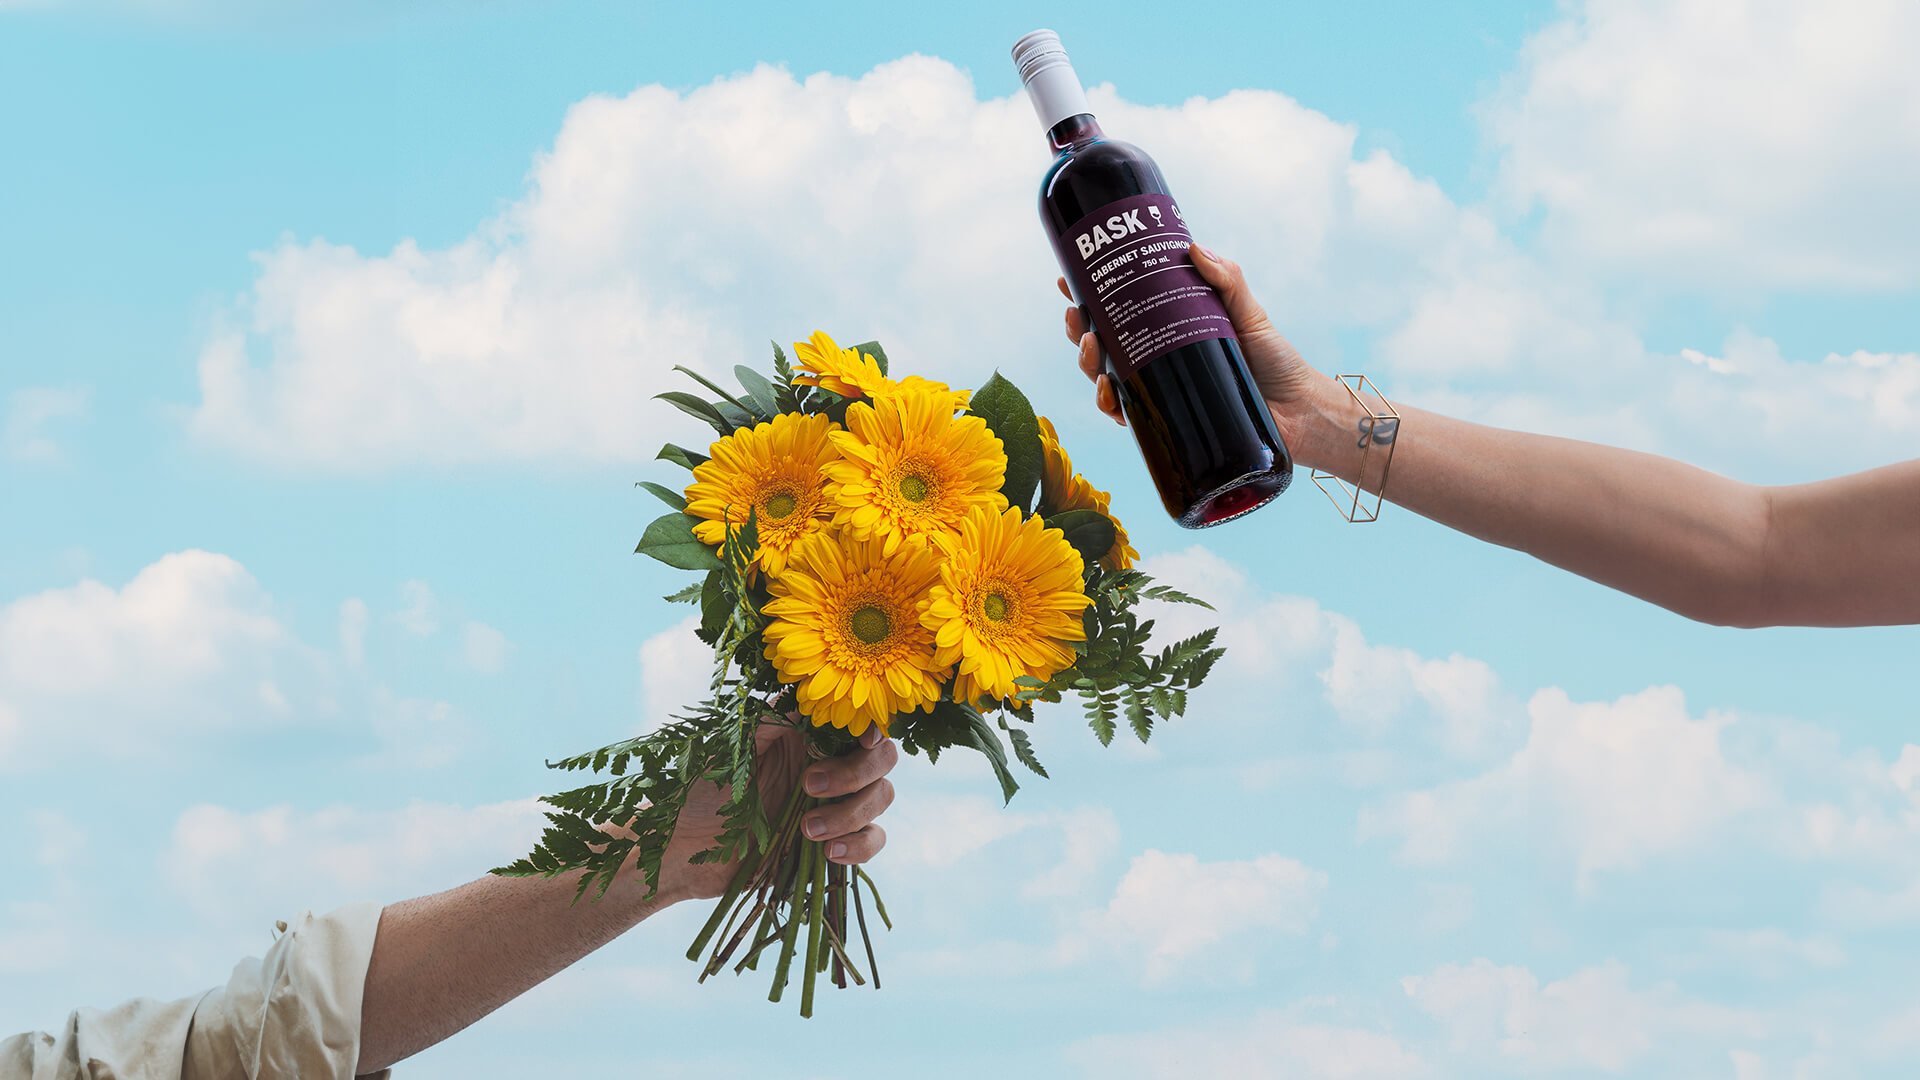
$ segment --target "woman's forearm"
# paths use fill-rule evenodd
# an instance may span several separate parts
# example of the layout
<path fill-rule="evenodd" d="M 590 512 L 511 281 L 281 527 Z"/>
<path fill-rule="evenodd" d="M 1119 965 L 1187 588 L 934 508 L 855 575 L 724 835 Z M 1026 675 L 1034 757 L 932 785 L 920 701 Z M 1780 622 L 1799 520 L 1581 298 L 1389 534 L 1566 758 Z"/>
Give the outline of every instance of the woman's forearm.
<path fill-rule="evenodd" d="M 1700 621 L 1729 625 L 1756 625 L 1772 620 L 1776 602 L 1768 580 L 1771 492 L 1662 457 L 1555 437 L 1501 430 L 1430 413 L 1395 402 L 1401 418 L 1385 497 L 1400 506 L 1480 539 L 1528 553 L 1545 561 Z M 1283 423 L 1298 461 L 1377 491 L 1385 447 L 1374 448 L 1362 479 L 1361 421 L 1365 414 L 1333 380 L 1317 376 L 1306 407 L 1290 405 Z"/>
<path fill-rule="evenodd" d="M 365 984 L 358 1073 L 377 1072 L 451 1036 L 605 944 L 678 898 L 663 881 L 663 893 L 643 902 L 644 884 L 638 874 L 621 874 L 601 901 L 573 903 L 576 879 L 486 877 L 445 892 L 390 905 L 383 911 Z"/>

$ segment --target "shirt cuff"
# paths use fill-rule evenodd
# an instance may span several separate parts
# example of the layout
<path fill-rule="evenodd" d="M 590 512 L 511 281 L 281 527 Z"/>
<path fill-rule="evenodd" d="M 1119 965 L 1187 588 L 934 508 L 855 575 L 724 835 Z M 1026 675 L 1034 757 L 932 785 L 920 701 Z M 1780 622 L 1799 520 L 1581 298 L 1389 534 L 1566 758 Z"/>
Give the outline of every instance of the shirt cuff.
<path fill-rule="evenodd" d="M 306 912 L 280 928 L 284 931 L 264 957 L 240 962 L 226 986 L 208 993 L 198 1005 L 189 1034 L 183 1080 L 271 1080 L 328 1077 L 352 1080 L 359 1057 L 364 986 L 383 906 L 369 903 L 352 905 L 318 917 Z M 387 1078 L 386 1070 L 370 1075 Z"/>

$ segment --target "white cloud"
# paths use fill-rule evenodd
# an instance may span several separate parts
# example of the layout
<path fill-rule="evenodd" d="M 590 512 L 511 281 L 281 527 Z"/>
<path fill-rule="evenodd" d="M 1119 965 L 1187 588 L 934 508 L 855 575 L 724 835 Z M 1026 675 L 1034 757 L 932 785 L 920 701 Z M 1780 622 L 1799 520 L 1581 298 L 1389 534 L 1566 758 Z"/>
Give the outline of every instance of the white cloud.
<path fill-rule="evenodd" d="M 1718 714 L 1692 719 L 1678 688 L 1657 687 L 1607 703 L 1575 703 L 1561 689 L 1540 690 L 1527 705 L 1531 724 L 1526 744 L 1507 761 L 1477 776 L 1400 796 L 1362 812 L 1361 835 L 1398 837 L 1403 857 L 1417 863 L 1445 862 L 1461 856 L 1469 843 L 1484 844 L 1516 827 L 1555 836 L 1573 854 L 1578 879 L 1584 888 L 1597 872 L 1635 867 L 1649 857 L 1693 848 L 1734 815 L 1760 806 L 1771 798 L 1765 780 L 1730 761 L 1722 751 L 1718 734 L 1732 719 Z"/>
<path fill-rule="evenodd" d="M 14 390 L 8 396 L 4 419 L 0 419 L 0 457 L 23 462 L 50 462 L 62 457 L 62 449 L 46 429 L 56 422 L 84 417 L 90 409 L 91 392 L 84 388 L 37 387 Z"/>
<path fill-rule="evenodd" d="M 1486 130 L 1500 154 L 1498 183 L 1512 199 L 1544 207 L 1547 242 L 1586 261 L 1696 289 L 1754 286 L 1908 286 L 1920 275 L 1920 217 L 1911 212 L 1911 178 L 1920 172 L 1920 76 L 1907 45 L 1920 36 L 1920 9 L 1896 0 L 1812 6 L 1781 0 L 1593 0 L 1577 5 L 1526 43 L 1519 68 L 1485 109 Z"/>
<path fill-rule="evenodd" d="M 365 602 L 357 598 L 350 598 L 341 604 L 338 617 L 338 633 L 340 650 L 343 659 L 350 668 L 360 668 L 365 663 L 365 641 L 369 618 L 369 610 Z"/>
<path fill-rule="evenodd" d="M 1148 850 L 1134 858 L 1105 909 L 1088 920 L 1089 934 L 1083 948 L 1094 945 L 1115 955 L 1138 954 L 1144 962 L 1144 976 L 1149 983 L 1167 979 L 1203 953 L 1263 930 L 1294 937 L 1305 935 L 1318 911 L 1328 875 L 1291 858 L 1272 853 L 1245 860 L 1201 861 L 1196 855 Z"/>
<path fill-rule="evenodd" d="M 118 589 L 94 580 L 23 597 L 0 608 L 0 730 L 12 726 L 16 741 L 35 748 L 89 746 L 127 751 L 159 748 L 171 737 L 186 732 L 255 727 L 284 710 L 283 679 L 306 677 L 309 660 L 275 615 L 266 593 L 239 563 L 223 555 L 191 549 L 161 557 Z"/>
<path fill-rule="evenodd" d="M 1419 924 L 1424 931 L 1437 935 L 1451 934 L 1465 926 L 1473 919 L 1477 905 L 1476 892 L 1472 885 L 1459 882 L 1430 882 L 1422 885 L 1419 890 L 1421 914 Z"/>
<path fill-rule="evenodd" d="M 888 814 L 889 843 L 886 856 L 889 864 L 940 872 L 984 853 L 1012 836 L 1036 837 L 1039 855 L 1030 861 L 1038 868 L 1020 887 L 1020 894 L 1028 898 L 1072 900 L 1083 892 L 1119 845 L 1120 831 L 1112 812 L 1102 806 L 1027 810 L 978 794 L 949 794 L 923 789 L 935 778 L 924 774 L 917 777 L 896 776 L 900 786 L 914 788 Z M 938 768 L 941 773 L 952 773 L 954 764 L 971 763 L 969 754 L 963 750 L 951 758 L 943 756 Z M 1019 861 L 1005 858 L 1005 852 L 995 848 L 999 874 L 1008 874 Z M 921 772 L 930 768 L 910 758 L 902 771 Z M 989 784 L 984 767 L 967 769 Z"/>
<path fill-rule="evenodd" d="M 1829 354 L 1815 362 L 1788 360 L 1775 341 L 1738 329 L 1727 337 L 1718 356 L 1683 349 L 1682 364 L 1668 364 L 1670 387 L 1663 407 L 1676 418 L 1689 414 L 1715 418 L 1698 441 L 1730 445 L 1725 433 L 1737 431 L 1739 439 L 1791 440 L 1857 449 L 1850 455 L 1863 465 L 1910 457 L 1914 440 L 1920 436 L 1920 354 L 1869 353 Z"/>
<path fill-rule="evenodd" d="M 16 711 L 3 700 L 0 700 L 0 769 L 8 768 L 11 760 L 10 752 L 14 743 L 19 737 L 21 722 Z"/>
<path fill-rule="evenodd" d="M 50 810 L 39 810 L 32 813 L 29 818 L 32 830 L 39 840 L 35 856 L 40 865 L 52 868 L 67 866 L 77 862 L 85 853 L 89 840 L 87 832 L 62 813 Z"/>
<path fill-rule="evenodd" d="M 1242 1019 L 1212 1022 L 1153 1031 L 1098 1036 L 1075 1043 L 1067 1052 L 1068 1060 L 1082 1075 L 1105 1078 L 1153 1078 L 1157 1080 L 1188 1080 L 1193 1077 L 1232 1077 L 1252 1080 L 1410 1080 L 1437 1075 L 1433 1067 L 1389 1033 L 1304 1019 L 1294 1010 L 1262 1010 Z"/>
<path fill-rule="evenodd" d="M 1452 755 L 1474 755 L 1492 748 L 1518 728 L 1519 710 L 1488 664 L 1459 654 L 1435 660 L 1405 648 L 1371 643 L 1354 619 L 1324 609 L 1309 597 L 1266 594 L 1238 567 L 1203 547 L 1149 557 L 1141 567 L 1154 577 L 1215 604 L 1216 611 L 1187 607 L 1156 608 L 1156 627 L 1173 639 L 1217 624 L 1227 654 L 1202 692 L 1212 710 L 1232 713 L 1264 727 L 1271 711 L 1303 694 L 1318 694 L 1340 719 L 1371 740 L 1393 732 L 1402 737 L 1435 741 Z M 1354 758 L 1348 761 L 1356 783 L 1379 782 L 1379 760 Z M 1250 782 L 1264 771 L 1256 767 L 1248 775 Z"/>
<path fill-rule="evenodd" d="M 400 588 L 402 607 L 390 616 L 405 632 L 418 637 L 427 637 L 437 633 L 439 626 L 439 606 L 431 587 L 425 582 L 416 579 L 403 582 Z"/>
<path fill-rule="evenodd" d="M 368 762 L 383 767 L 406 769 L 431 769 L 446 765 L 462 756 L 475 737 L 474 729 L 456 708 L 446 701 L 400 697 L 383 687 L 374 691 L 368 723 L 381 746 Z"/>
<path fill-rule="evenodd" d="M 1826 787 L 1793 807 L 1781 841 L 1787 851 L 1804 859 L 1855 870 L 1865 881 L 1831 877 L 1822 884 L 1819 907 L 1824 917 L 1850 927 L 1887 927 L 1920 924 L 1920 744 L 1905 744 L 1890 763 L 1874 753 L 1856 754 L 1833 767 Z"/>
<path fill-rule="evenodd" d="M 1471 753 L 1480 749 L 1514 718 L 1502 702 L 1497 678 L 1487 663 L 1455 653 L 1442 660 L 1430 659 L 1404 648 L 1368 644 L 1357 623 L 1333 616 L 1334 641 L 1330 665 L 1319 674 L 1330 703 L 1343 719 L 1376 731 L 1405 709 L 1410 700 L 1419 699 L 1444 726 L 1444 741 L 1458 753 Z"/>
<path fill-rule="evenodd" d="M 1776 927 L 1758 929 L 1737 931 L 1729 930 L 1709 931 L 1703 942 L 1714 960 L 1761 977 L 1778 978 L 1804 973 L 1806 968 L 1838 968 L 1847 962 L 1846 948 L 1831 937 L 1816 935 L 1796 936 Z"/>
<path fill-rule="evenodd" d="M 709 695 L 713 662 L 712 650 L 695 636 L 699 625 L 699 616 L 691 616 L 646 639 L 639 648 L 641 718 L 645 730 L 654 730 L 668 722 L 672 716 Z"/>
<path fill-rule="evenodd" d="M 1664 1040 L 1678 1037 L 1763 1038 L 1768 1029 L 1758 1015 L 1688 999 L 1669 983 L 1638 990 L 1630 985 L 1628 968 L 1614 961 L 1584 969 L 1544 985 L 1524 966 L 1499 966 L 1483 958 L 1466 965 L 1445 965 L 1428 974 L 1403 978 L 1402 988 L 1416 1006 L 1439 1021 L 1455 1054 L 1506 1059 L 1531 1072 L 1554 1069 L 1594 1069 L 1617 1072 L 1636 1062 Z"/>
<path fill-rule="evenodd" d="M 4 919 L 0 919 L 0 974 L 30 976 L 56 974 L 68 963 L 72 950 L 72 931 L 59 905 L 43 902 L 7 904 Z"/>
<path fill-rule="evenodd" d="M 538 834 L 542 821 L 537 802 L 525 800 L 469 807 L 421 802 L 383 811 L 343 805 L 305 811 L 282 805 L 248 812 L 206 803 L 186 809 L 176 820 L 168 847 L 156 862 L 172 890 L 210 921 L 248 926 L 305 909 L 320 911 L 361 899 L 388 902 L 460 884 L 524 854 Z"/>
<path fill-rule="evenodd" d="M 465 664 L 474 671 L 483 674 L 498 674 L 504 667 L 513 645 L 501 631 L 484 623 L 469 620 L 462 630 L 462 654 Z"/>

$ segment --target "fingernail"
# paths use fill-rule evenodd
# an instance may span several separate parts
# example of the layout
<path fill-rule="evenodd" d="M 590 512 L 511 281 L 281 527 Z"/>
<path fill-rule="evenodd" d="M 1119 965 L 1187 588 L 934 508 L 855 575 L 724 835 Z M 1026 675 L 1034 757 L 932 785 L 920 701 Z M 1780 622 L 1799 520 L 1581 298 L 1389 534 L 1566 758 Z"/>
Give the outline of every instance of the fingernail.
<path fill-rule="evenodd" d="M 817 817 L 809 816 L 804 823 L 804 828 L 808 837 L 817 839 L 824 831 L 824 823 Z"/>
<path fill-rule="evenodd" d="M 846 842 L 835 842 L 829 846 L 829 857 L 835 859 L 843 858 L 847 853 L 848 848 Z"/>
<path fill-rule="evenodd" d="M 826 790 L 828 781 L 823 772 L 813 771 L 806 776 L 806 789 L 810 794 L 819 795 Z"/>
<path fill-rule="evenodd" d="M 1191 244 L 1191 252 L 1195 255 L 1204 258 L 1209 261 L 1218 261 L 1218 258 L 1210 249 L 1203 245 L 1196 242 Z"/>

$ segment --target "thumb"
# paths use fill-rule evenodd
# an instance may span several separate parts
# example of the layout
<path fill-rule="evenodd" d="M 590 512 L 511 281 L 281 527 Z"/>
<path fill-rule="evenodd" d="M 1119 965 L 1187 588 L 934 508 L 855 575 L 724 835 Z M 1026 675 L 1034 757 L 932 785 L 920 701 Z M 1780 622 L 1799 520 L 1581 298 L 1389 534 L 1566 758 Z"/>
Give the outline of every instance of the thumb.
<path fill-rule="evenodd" d="M 1222 258 L 1196 241 L 1190 248 L 1193 264 L 1203 278 L 1220 294 L 1228 316 L 1239 331 L 1250 334 L 1270 329 L 1271 322 L 1263 307 L 1254 298 L 1237 263 Z"/>

